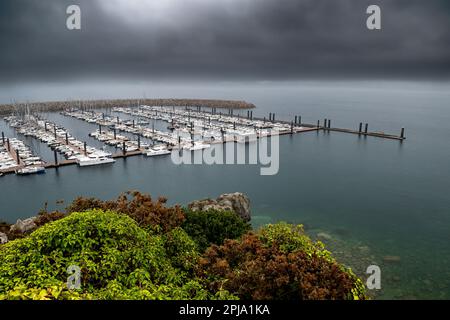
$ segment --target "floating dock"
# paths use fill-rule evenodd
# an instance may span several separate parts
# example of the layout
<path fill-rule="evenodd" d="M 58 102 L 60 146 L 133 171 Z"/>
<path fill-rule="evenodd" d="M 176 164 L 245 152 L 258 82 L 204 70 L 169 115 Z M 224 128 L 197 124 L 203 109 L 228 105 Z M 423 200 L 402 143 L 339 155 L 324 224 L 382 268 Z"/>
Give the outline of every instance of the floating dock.
<path fill-rule="evenodd" d="M 194 148 L 194 143 L 217 144 L 231 141 L 247 143 L 246 137 L 253 134 L 258 138 L 271 136 L 274 128 L 277 135 L 289 135 L 315 131 L 347 133 L 365 137 L 372 137 L 395 140 L 402 142 L 406 139 L 405 134 L 405 129 L 401 128 L 400 135 L 390 134 L 382 132 L 370 131 L 368 123 L 359 123 L 357 129 L 340 128 L 331 126 L 331 119 L 318 120 L 314 123 L 304 123 L 301 116 L 294 116 L 292 121 L 276 120 L 276 113 L 269 113 L 268 117 L 253 117 L 253 111 L 249 109 L 246 116 L 232 114 L 234 109 L 229 109 L 226 115 L 213 107 L 206 111 L 200 106 L 196 106 L 194 110 L 186 106 L 182 108 L 139 105 L 135 107 L 113 107 L 111 111 L 130 115 L 147 121 L 137 120 L 123 120 L 118 116 L 112 117 L 99 112 L 76 109 L 60 112 L 66 116 L 70 116 L 92 124 L 98 124 L 98 130 L 90 135 L 106 144 L 111 144 L 122 151 L 110 154 L 110 159 L 117 159 L 146 154 L 152 146 L 141 142 L 141 136 L 167 145 L 168 150 L 181 148 L 191 150 L 199 150 Z M 79 140 L 75 140 L 76 145 L 72 143 L 66 130 L 65 137 L 60 135 L 62 128 L 51 122 L 39 120 L 35 124 L 41 130 L 40 135 L 53 133 L 55 141 L 60 145 L 70 146 L 76 153 L 87 155 L 87 149 L 93 152 L 94 148 L 88 147 L 84 141 L 84 149 Z M 43 168 L 56 168 L 71 165 L 79 164 L 78 160 L 70 159 L 59 162 L 54 148 L 55 159 L 54 163 L 43 162 Z M 9 144 L 8 151 L 12 159 L 17 162 L 17 166 L 4 170 L 0 170 L 1 173 L 13 173 L 24 166 L 16 151 Z M 148 120 L 161 120 L 167 122 L 169 131 L 161 131 L 146 127 L 140 124 L 150 124 Z M 116 131 L 126 132 L 135 136 L 137 141 L 125 136 L 118 135 Z M 201 140 L 195 140 L 195 136 L 201 136 Z M 32 126 L 31 124 L 23 124 L 23 127 Z M 35 133 L 35 139 L 39 137 Z"/>

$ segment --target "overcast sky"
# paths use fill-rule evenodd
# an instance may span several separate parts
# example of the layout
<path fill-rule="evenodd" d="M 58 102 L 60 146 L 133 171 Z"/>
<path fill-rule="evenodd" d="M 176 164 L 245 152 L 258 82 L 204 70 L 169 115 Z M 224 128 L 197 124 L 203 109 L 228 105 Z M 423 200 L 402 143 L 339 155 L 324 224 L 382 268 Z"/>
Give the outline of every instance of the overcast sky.
<path fill-rule="evenodd" d="M 173 79 L 230 80 L 276 80 L 354 78 L 442 79 L 450 77 L 450 1 L 444 0 L 180 0 L 0 0 L 0 85 L 28 82 L 63 81 L 90 79 L 124 79 L 169 80 Z M 82 31 L 70 31 L 66 29 L 66 7 L 71 4 L 79 4 L 82 11 Z M 366 9 L 369 4 L 379 4 L 382 10 L 382 31 L 369 31 L 366 27 Z"/>

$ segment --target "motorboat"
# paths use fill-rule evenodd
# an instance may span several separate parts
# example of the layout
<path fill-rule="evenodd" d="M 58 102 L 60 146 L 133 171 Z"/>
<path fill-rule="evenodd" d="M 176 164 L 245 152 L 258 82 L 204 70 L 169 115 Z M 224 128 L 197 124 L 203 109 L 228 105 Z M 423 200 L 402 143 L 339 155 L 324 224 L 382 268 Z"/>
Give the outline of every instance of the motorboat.
<path fill-rule="evenodd" d="M 45 173 L 45 168 L 43 167 L 25 167 L 15 170 L 15 171 L 17 175 L 24 175 L 37 174 L 41 174 Z"/>
<path fill-rule="evenodd" d="M 166 155 L 171 153 L 171 152 L 166 145 L 162 145 L 156 145 L 148 148 L 145 154 L 147 155 L 145 156 L 151 156 Z"/>

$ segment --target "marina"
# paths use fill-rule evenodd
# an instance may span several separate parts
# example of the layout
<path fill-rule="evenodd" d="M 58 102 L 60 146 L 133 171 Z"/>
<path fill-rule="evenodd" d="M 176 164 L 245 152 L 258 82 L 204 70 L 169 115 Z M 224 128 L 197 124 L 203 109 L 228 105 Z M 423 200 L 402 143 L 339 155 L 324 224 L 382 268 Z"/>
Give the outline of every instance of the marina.
<path fill-rule="evenodd" d="M 98 141 L 104 146 L 100 149 L 87 145 L 83 138 L 77 139 L 61 126 L 45 119 L 38 113 L 31 114 L 28 107 L 26 114 L 5 116 L 4 120 L 21 135 L 34 138 L 46 144 L 54 153 L 54 162 L 45 162 L 35 155 L 18 139 L 8 140 L 2 131 L 2 143 L 0 151 L 0 173 L 5 174 L 10 173 L 23 174 L 44 173 L 46 168 L 57 168 L 61 166 L 76 165 L 82 167 L 115 163 L 115 159 L 143 155 L 148 157 L 169 155 L 173 150 L 182 150 L 186 152 L 204 150 L 215 144 L 222 144 L 230 142 L 247 144 L 258 139 L 275 135 L 289 135 L 316 131 L 348 133 L 366 137 L 375 137 L 402 141 L 406 139 L 403 127 L 399 136 L 380 132 L 372 132 L 368 130 L 368 124 L 359 123 L 359 128 L 355 130 L 332 127 L 330 119 L 318 120 L 316 124 L 304 123 L 301 116 L 294 116 L 293 121 L 276 120 L 276 113 L 269 113 L 268 117 L 253 117 L 253 110 L 247 110 L 246 116 L 234 113 L 232 108 L 225 113 L 219 112 L 214 107 L 204 111 L 201 107 L 192 108 L 188 107 L 139 105 L 132 107 L 114 107 L 101 111 L 72 108 L 61 111 L 61 115 L 74 118 L 99 127 L 97 130 L 85 134 Z M 166 123 L 165 131 L 154 127 L 156 121 Z M 62 155 L 65 160 L 59 161 L 57 154 Z M 122 119 L 120 115 L 131 117 L 131 119 Z M 107 151 L 108 147 L 115 151 Z"/>

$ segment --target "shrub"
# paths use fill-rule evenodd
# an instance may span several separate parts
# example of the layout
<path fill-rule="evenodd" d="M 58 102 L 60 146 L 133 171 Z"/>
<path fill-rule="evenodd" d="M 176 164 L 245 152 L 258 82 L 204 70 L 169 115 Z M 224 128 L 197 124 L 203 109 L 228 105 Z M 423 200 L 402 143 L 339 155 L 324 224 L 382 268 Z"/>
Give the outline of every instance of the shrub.
<path fill-rule="evenodd" d="M 59 285 L 67 279 L 67 267 L 71 265 L 78 265 L 82 272 L 82 288 L 91 291 L 106 286 L 110 280 L 115 279 L 124 284 L 129 284 L 129 277 L 137 270 L 145 270 L 149 275 L 148 279 L 156 283 L 162 283 L 174 273 L 169 261 L 166 256 L 162 239 L 155 236 L 150 236 L 143 230 L 129 217 L 111 212 L 93 210 L 82 213 L 73 213 L 68 217 L 43 226 L 25 238 L 10 242 L 0 248 L 0 292 L 7 292 L 21 286 L 33 288 L 46 288 Z"/>
<path fill-rule="evenodd" d="M 226 211 L 209 210 L 202 212 L 186 210 L 185 211 L 186 219 L 183 224 L 182 227 L 187 233 L 197 244 L 200 251 L 204 252 L 209 245 L 214 244 L 222 244 L 225 239 L 236 239 L 240 237 L 245 233 L 251 229 L 250 225 L 234 213 Z"/>
<path fill-rule="evenodd" d="M 199 266 L 197 271 L 199 276 L 203 278 L 209 289 L 214 292 L 220 289 L 226 290 L 242 299 L 263 299 L 294 300 L 325 299 L 364 299 L 365 295 L 362 283 L 351 271 L 346 269 L 335 261 L 329 254 L 325 253 L 323 247 L 316 248 L 312 242 L 299 234 L 294 226 L 280 225 L 261 230 L 259 234 L 249 233 L 243 236 L 241 240 L 226 240 L 222 246 L 213 245 L 205 253 L 200 260 Z"/>
<path fill-rule="evenodd" d="M 98 209 L 116 211 L 128 215 L 137 222 L 139 226 L 146 228 L 153 231 L 165 233 L 181 225 L 184 220 L 184 214 L 182 209 L 177 205 L 173 207 L 166 207 L 167 198 L 159 197 L 155 203 L 149 195 L 134 191 L 130 191 L 120 195 L 116 200 L 103 201 L 93 198 L 84 198 L 80 197 L 74 200 L 68 208 L 66 209 L 67 213 L 76 212 L 80 212 L 92 209 Z"/>
<path fill-rule="evenodd" d="M 196 244 L 182 228 L 177 227 L 164 235 L 164 244 L 167 254 L 170 259 L 173 266 L 181 269 L 187 271 L 192 271 L 198 261 L 199 255 Z"/>

